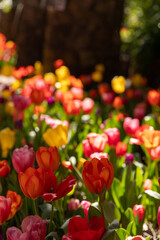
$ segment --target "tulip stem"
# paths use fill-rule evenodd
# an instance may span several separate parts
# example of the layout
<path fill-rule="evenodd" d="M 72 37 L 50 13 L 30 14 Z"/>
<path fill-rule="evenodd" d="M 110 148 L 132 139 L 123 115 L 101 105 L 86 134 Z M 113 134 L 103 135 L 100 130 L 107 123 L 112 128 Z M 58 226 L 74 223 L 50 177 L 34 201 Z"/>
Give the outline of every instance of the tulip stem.
<path fill-rule="evenodd" d="M 101 211 L 102 217 L 104 217 L 104 212 L 103 205 L 104 203 L 106 190 L 104 189 L 100 192 L 99 197 L 99 204 Z"/>
<path fill-rule="evenodd" d="M 52 200 L 52 206 L 50 218 L 49 227 L 49 232 L 51 232 L 51 228 L 53 219 L 54 209 L 54 202 Z"/>
<path fill-rule="evenodd" d="M 39 215 L 38 210 L 38 208 L 37 203 L 35 198 L 33 201 L 33 203 L 36 216 L 37 215 Z"/>
<path fill-rule="evenodd" d="M 25 210 L 26 218 L 28 215 L 28 200 L 26 196 L 25 197 Z"/>

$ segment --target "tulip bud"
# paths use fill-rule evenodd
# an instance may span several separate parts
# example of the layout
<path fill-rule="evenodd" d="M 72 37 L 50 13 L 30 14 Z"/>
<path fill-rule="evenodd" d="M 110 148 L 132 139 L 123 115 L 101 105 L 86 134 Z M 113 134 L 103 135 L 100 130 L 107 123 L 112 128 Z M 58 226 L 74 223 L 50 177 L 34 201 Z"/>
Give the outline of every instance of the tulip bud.
<path fill-rule="evenodd" d="M 127 134 L 129 135 L 133 135 L 139 127 L 140 123 L 138 119 L 134 118 L 136 119 L 129 118 L 131 117 L 126 117 L 124 120 L 123 127 Z"/>
<path fill-rule="evenodd" d="M 145 214 L 145 209 L 143 205 L 136 205 L 138 204 L 134 205 L 133 209 L 133 213 L 134 217 L 138 216 L 138 219 L 140 223 L 143 219 Z"/>
<path fill-rule="evenodd" d="M 83 110 L 85 114 L 88 114 L 92 112 L 94 105 L 94 101 L 90 98 L 86 98 L 82 101 L 81 106 L 82 106 L 82 110 Z"/>
<path fill-rule="evenodd" d="M 143 184 L 144 191 L 145 190 L 151 190 L 152 186 L 152 180 L 150 179 L 146 179 Z"/>
<path fill-rule="evenodd" d="M 127 144 L 120 141 L 119 141 L 116 146 L 115 151 L 116 149 L 116 155 L 120 157 L 124 156 L 127 151 Z"/>
<path fill-rule="evenodd" d="M 80 204 L 80 203 L 79 199 L 71 198 L 68 205 L 68 209 L 71 210 L 77 210 Z"/>
<path fill-rule="evenodd" d="M 126 153 L 128 154 L 125 154 L 125 164 L 127 165 L 132 164 L 134 159 L 134 155 L 130 153 Z"/>
<path fill-rule="evenodd" d="M 6 177 L 7 177 L 10 172 L 10 168 L 7 161 L 5 160 L 1 161 L 0 162 L 0 177 L 3 177 L 1 176 Z"/>

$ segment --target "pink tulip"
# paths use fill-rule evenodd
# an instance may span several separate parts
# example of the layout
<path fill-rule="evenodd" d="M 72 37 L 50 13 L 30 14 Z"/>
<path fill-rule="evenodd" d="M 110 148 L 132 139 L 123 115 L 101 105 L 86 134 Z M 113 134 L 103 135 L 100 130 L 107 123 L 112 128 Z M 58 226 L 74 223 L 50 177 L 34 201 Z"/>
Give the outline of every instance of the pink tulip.
<path fill-rule="evenodd" d="M 157 218 L 159 229 L 160 227 L 160 207 L 159 205 L 158 210 Z"/>
<path fill-rule="evenodd" d="M 0 225 L 4 223 L 8 218 L 10 213 L 11 207 L 11 199 L 9 198 L 5 198 L 4 196 L 0 196 Z"/>
<path fill-rule="evenodd" d="M 30 148 L 30 150 L 26 144 L 25 146 L 20 148 L 16 148 L 13 152 L 12 159 L 12 163 L 14 168 L 17 173 L 22 172 L 24 172 L 27 168 L 32 167 L 33 167 L 34 163 L 35 156 L 35 152 L 34 152 L 33 148 Z"/>
<path fill-rule="evenodd" d="M 94 101 L 90 98 L 86 98 L 82 101 L 81 106 L 82 106 L 82 110 L 83 110 L 85 114 L 88 114 L 92 112 L 94 105 Z"/>
<path fill-rule="evenodd" d="M 108 138 L 108 142 L 107 142 L 109 146 L 111 146 L 115 147 L 116 145 L 120 140 L 120 133 L 119 129 L 115 128 L 109 128 L 105 130 L 104 133 L 106 134 Z"/>
<path fill-rule="evenodd" d="M 80 204 L 80 203 L 79 199 L 71 198 L 68 205 L 68 209 L 71 210 L 77 210 Z"/>
<path fill-rule="evenodd" d="M 146 105 L 143 103 L 139 103 L 141 104 L 137 104 L 134 110 L 134 117 L 140 120 L 142 120 L 143 116 L 144 117 L 146 113 Z"/>
<path fill-rule="evenodd" d="M 88 219 L 88 214 L 89 208 L 91 204 L 91 202 L 84 200 L 82 202 L 81 200 L 80 207 L 81 205 L 85 213 L 85 218 Z"/>
<path fill-rule="evenodd" d="M 33 216 L 27 216 L 22 222 L 21 229 L 22 227 L 23 233 L 17 228 L 16 227 L 12 227 L 7 229 L 7 240 L 41 240 L 45 240 L 46 232 L 46 226 L 44 221 L 37 215 Z"/>
<path fill-rule="evenodd" d="M 91 154 L 90 157 L 91 161 L 93 158 L 103 159 L 101 158 L 109 158 L 108 153 L 99 152 L 95 152 Z"/>
<path fill-rule="evenodd" d="M 135 118 L 136 119 L 129 118 L 131 117 L 126 117 L 124 120 L 124 121 L 123 125 L 124 129 L 128 135 L 134 135 L 136 131 L 139 127 L 140 124 L 139 120 Z"/>
<path fill-rule="evenodd" d="M 25 97 L 21 95 L 15 95 L 13 98 L 13 100 L 15 107 L 18 111 L 24 111 L 26 107 L 27 108 L 29 106 L 30 102 L 29 97 Z"/>

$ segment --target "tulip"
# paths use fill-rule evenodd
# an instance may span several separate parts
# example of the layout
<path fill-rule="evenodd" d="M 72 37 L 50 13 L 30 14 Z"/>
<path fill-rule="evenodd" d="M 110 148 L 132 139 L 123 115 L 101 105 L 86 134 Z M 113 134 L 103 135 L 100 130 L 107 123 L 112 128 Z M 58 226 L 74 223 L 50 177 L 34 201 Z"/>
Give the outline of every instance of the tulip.
<path fill-rule="evenodd" d="M 138 216 L 138 220 L 140 223 L 143 219 L 145 214 L 145 209 L 143 205 L 136 205 L 138 204 L 134 205 L 133 209 L 133 213 L 134 217 Z"/>
<path fill-rule="evenodd" d="M 88 114 L 92 112 L 94 105 L 94 101 L 90 98 L 86 98 L 82 101 L 81 106 L 82 106 L 82 110 L 83 110 L 85 114 Z"/>
<path fill-rule="evenodd" d="M 40 147 L 36 153 L 36 159 L 39 166 L 40 167 L 44 168 L 48 168 L 52 171 L 54 172 L 58 169 L 59 165 L 60 158 L 59 153 L 57 147 L 49 147 L 49 149 L 48 149 L 45 147 Z"/>
<path fill-rule="evenodd" d="M 75 178 L 73 176 L 69 175 L 66 179 L 62 180 L 62 181 L 58 186 L 57 181 L 57 179 L 53 172 L 48 169 L 48 171 L 46 168 L 45 173 L 45 184 L 43 194 L 41 196 L 45 201 L 50 202 L 54 200 L 56 200 L 63 197 L 67 194 L 73 189 L 73 185 L 75 185 Z"/>
<path fill-rule="evenodd" d="M 108 158 L 108 153 L 99 152 L 95 152 L 91 154 L 90 157 L 91 161 L 93 158 L 103 159 L 101 158 Z"/>
<path fill-rule="evenodd" d="M 80 203 L 79 199 L 71 198 L 68 205 L 68 209 L 71 210 L 77 210 L 80 205 Z"/>
<path fill-rule="evenodd" d="M 8 218 L 10 213 L 11 207 L 11 199 L 9 198 L 5 198 L 4 196 L 0 196 L 0 224 L 3 224 Z"/>
<path fill-rule="evenodd" d="M 160 146 L 157 146 L 157 147 L 149 149 L 147 149 L 148 152 L 150 156 L 153 161 L 158 161 L 160 158 Z"/>
<path fill-rule="evenodd" d="M 113 101 L 113 104 L 112 104 L 115 109 L 121 109 L 123 106 L 123 99 L 121 98 L 122 97 L 116 96 Z"/>
<path fill-rule="evenodd" d="M 91 218 L 89 223 L 88 224 L 87 220 L 80 217 L 75 216 L 71 218 L 68 225 L 68 234 L 63 236 L 62 239 L 63 240 L 72 240 L 70 239 L 82 240 L 82 236 L 83 238 L 83 240 L 100 240 L 105 230 L 105 224 L 104 219 L 103 217 L 99 218 L 100 217 L 95 216 Z"/>
<path fill-rule="evenodd" d="M 130 237 L 132 236 L 127 237 L 127 239 L 125 240 L 145 240 L 145 238 L 141 237 L 143 236 L 138 235 L 136 236 Z"/>
<path fill-rule="evenodd" d="M 102 97 L 102 98 L 105 103 L 105 104 L 109 105 L 113 102 L 115 95 L 116 94 L 112 91 L 110 91 L 106 93 L 103 93 L 101 97 Z"/>
<path fill-rule="evenodd" d="M 6 177 L 7 177 L 10 172 L 10 168 L 7 161 L 5 160 L 1 161 L 0 162 L 0 177 L 3 177 L 1 176 Z"/>
<path fill-rule="evenodd" d="M 12 129 L 6 128 L 0 131 L 0 142 L 2 153 L 2 157 L 7 157 L 8 153 L 8 150 L 11 149 L 12 149 L 13 145 L 14 147 L 15 141 L 15 135 L 14 131 L 10 130 Z"/>
<path fill-rule="evenodd" d="M 152 180 L 150 179 L 146 179 L 143 184 L 144 191 L 145 190 L 151 190 L 152 186 Z"/>
<path fill-rule="evenodd" d="M 30 148 L 30 150 L 26 144 L 25 146 L 20 148 L 16 148 L 13 152 L 12 159 L 12 163 L 14 168 L 17 173 L 22 172 L 24 172 L 27 168 L 32 167 L 33 167 L 35 158 L 35 153 L 33 149 L 34 148 Z"/>
<path fill-rule="evenodd" d="M 160 92 L 157 90 L 152 89 L 154 90 L 149 90 L 148 94 L 147 95 L 147 99 L 149 103 L 151 106 L 155 106 L 159 104 L 160 102 Z"/>
<path fill-rule="evenodd" d="M 70 76 L 70 72 L 68 68 L 65 66 L 60 66 L 60 67 L 56 69 L 55 73 L 59 81 L 61 81 L 68 78 Z"/>
<path fill-rule="evenodd" d="M 127 151 L 127 144 L 120 141 L 121 142 L 118 142 L 115 149 L 116 151 L 116 155 L 119 157 L 121 157 L 125 155 Z"/>
<path fill-rule="evenodd" d="M 125 156 L 125 164 L 127 165 L 132 164 L 134 159 L 134 155 L 130 153 L 126 153 Z"/>
<path fill-rule="evenodd" d="M 104 132 L 107 136 L 108 137 L 108 141 L 107 142 L 109 146 L 115 147 L 116 145 L 120 140 L 120 133 L 119 129 L 115 128 L 109 128 L 104 131 Z"/>
<path fill-rule="evenodd" d="M 91 154 L 95 152 L 103 152 L 104 149 L 106 145 L 107 141 L 107 136 L 104 134 L 90 133 L 87 135 L 87 139 L 82 141 L 83 147 L 83 149 L 85 157 L 90 157 Z"/>
<path fill-rule="evenodd" d="M 45 141 L 48 145 L 53 147 L 56 146 L 58 148 L 62 146 L 67 144 L 68 132 L 68 127 L 60 124 L 61 125 L 59 125 L 52 129 L 48 129 L 43 135 L 43 137 Z"/>
<path fill-rule="evenodd" d="M 14 105 L 17 110 L 20 111 L 24 111 L 26 107 L 27 108 L 29 105 L 29 98 L 21 95 L 15 95 L 13 98 Z"/>
<path fill-rule="evenodd" d="M 90 192 L 98 194 L 105 188 L 107 190 L 109 189 L 111 185 L 113 180 L 114 170 L 112 165 L 108 160 L 108 158 L 104 158 L 100 159 L 98 158 L 94 158 L 90 161 L 86 161 L 83 166 L 82 175 L 83 181 L 86 187 Z"/>
<path fill-rule="evenodd" d="M 64 65 L 64 61 L 61 59 L 57 59 L 56 62 L 55 60 L 53 64 L 55 69 L 59 68 Z"/>
<path fill-rule="evenodd" d="M 12 202 L 11 204 L 11 208 L 10 213 L 8 219 L 11 219 L 21 207 L 22 205 L 22 201 L 23 203 L 22 199 L 20 195 L 13 191 L 8 190 L 7 193 L 7 198 L 10 198 Z"/>
<path fill-rule="evenodd" d="M 137 104 L 135 108 L 133 113 L 135 118 L 140 119 L 138 120 L 142 120 L 146 113 L 146 107 L 145 103 L 139 103 L 141 104 Z"/>
<path fill-rule="evenodd" d="M 30 97 L 30 98 L 32 102 L 33 103 L 37 105 L 41 104 L 44 100 L 45 99 L 44 90 L 42 89 L 35 89 L 37 88 L 33 89 L 32 90 Z"/>
<path fill-rule="evenodd" d="M 83 209 L 85 214 L 85 218 L 88 219 L 88 212 L 91 205 L 91 202 L 84 200 L 82 202 L 81 200 L 80 207 L 81 205 Z"/>
<path fill-rule="evenodd" d="M 63 106 L 64 110 L 68 115 L 72 114 L 73 115 L 79 115 L 81 110 L 81 101 L 79 100 L 65 100 L 67 101 L 63 101 Z"/>
<path fill-rule="evenodd" d="M 123 127 L 127 134 L 130 135 L 134 135 L 136 131 L 139 127 L 140 123 L 138 119 L 134 118 L 136 119 L 129 118 L 131 117 L 126 117 L 124 120 Z"/>
<path fill-rule="evenodd" d="M 141 143 L 142 144 L 148 149 L 150 149 L 158 147 L 160 144 L 160 131 L 152 129 L 145 129 L 145 130 L 139 133 L 139 139 Z"/>
<path fill-rule="evenodd" d="M 81 100 L 83 99 L 83 89 L 81 88 L 72 87 L 70 90 L 73 95 L 74 99 Z"/>
<path fill-rule="evenodd" d="M 160 227 L 160 207 L 158 207 L 158 211 L 157 218 L 159 229 Z"/>
<path fill-rule="evenodd" d="M 116 76 L 111 80 L 111 84 L 112 88 L 115 93 L 120 94 L 124 92 L 125 90 L 125 78 L 122 76 Z"/>
<path fill-rule="evenodd" d="M 23 233 L 18 229 L 19 228 L 13 227 L 7 229 L 7 240 L 33 240 L 37 239 L 41 240 L 45 240 L 46 232 L 46 225 L 42 218 L 36 215 L 32 216 L 27 216 L 27 217 L 23 219 L 21 226 Z"/>
<path fill-rule="evenodd" d="M 35 169 L 31 167 L 28 167 L 24 172 L 20 172 L 18 175 L 18 178 L 21 189 L 25 196 L 27 196 L 29 198 L 35 199 L 37 198 L 43 193 L 44 189 L 44 173 L 42 169 L 41 168 Z"/>

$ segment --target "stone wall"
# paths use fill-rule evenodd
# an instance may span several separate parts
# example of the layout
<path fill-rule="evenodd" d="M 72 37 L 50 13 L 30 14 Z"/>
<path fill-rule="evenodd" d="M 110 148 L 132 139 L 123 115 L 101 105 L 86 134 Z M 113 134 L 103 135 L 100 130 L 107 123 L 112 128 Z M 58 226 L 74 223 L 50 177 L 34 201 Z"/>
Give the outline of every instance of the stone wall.
<path fill-rule="evenodd" d="M 4 32 L 9 37 L 16 41 L 19 47 L 19 59 L 18 64 L 22 65 L 31 64 L 36 60 L 42 60 L 46 71 L 53 70 L 53 61 L 61 57 L 69 67 L 73 74 L 86 73 L 92 70 L 95 64 L 103 62 L 106 67 L 106 75 L 108 79 L 115 75 L 120 73 L 119 51 L 120 47 L 119 29 L 120 29 L 123 11 L 123 0 L 50 0 L 46 1 L 42 0 L 24 0 L 19 3 L 21 8 L 19 11 L 14 9 L 10 14 L 3 14 L 3 15 L 0 21 L 0 31 Z M 5 26 L 6 18 L 9 23 L 7 29 Z M 8 29 L 12 30 L 8 33 Z"/>

